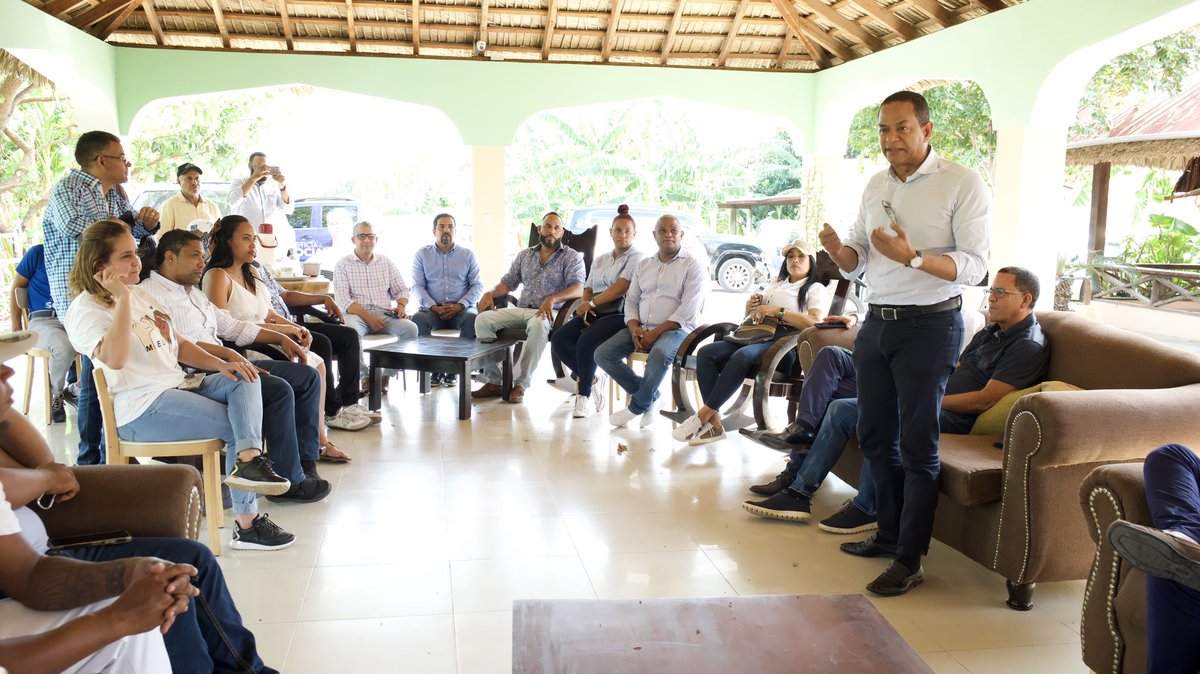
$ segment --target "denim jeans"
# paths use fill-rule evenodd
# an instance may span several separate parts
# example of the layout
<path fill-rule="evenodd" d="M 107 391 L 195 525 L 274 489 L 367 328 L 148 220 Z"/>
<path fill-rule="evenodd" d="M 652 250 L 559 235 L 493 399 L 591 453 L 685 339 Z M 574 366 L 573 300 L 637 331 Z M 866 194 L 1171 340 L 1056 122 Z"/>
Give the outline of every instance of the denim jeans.
<path fill-rule="evenodd" d="M 473 339 L 475 335 L 475 320 L 477 316 L 477 312 L 474 306 L 463 310 L 448 320 L 441 319 L 429 309 L 422 309 L 412 316 L 412 320 L 417 326 L 419 335 L 430 335 L 434 329 L 458 329 L 460 337 Z"/>
<path fill-rule="evenodd" d="M 681 329 L 670 330 L 662 334 L 651 346 L 643 375 L 639 377 L 624 360 L 635 351 L 629 328 L 624 328 L 602 344 L 595 352 L 595 359 L 600 368 L 609 374 L 631 397 L 628 409 L 635 414 L 644 414 L 659 396 L 659 386 L 669 371 L 681 342 L 686 338 L 688 331 Z"/>
<path fill-rule="evenodd" d="M 103 423 L 99 400 L 92 375 L 93 364 L 90 358 L 82 356 L 82 370 L 79 374 L 80 391 L 78 399 L 78 410 L 77 423 L 80 436 L 77 460 L 77 465 L 95 465 L 105 463 L 105 447 L 103 437 Z"/>
<path fill-rule="evenodd" d="M 306 364 L 272 360 L 251 361 L 271 374 L 261 377 L 264 417 L 271 422 L 263 424 L 263 436 L 268 454 L 278 474 L 296 483 L 305 479 L 298 460 L 315 461 L 319 459 L 321 414 L 320 375 L 316 369 Z"/>
<path fill-rule="evenodd" d="M 560 360 L 577 378 L 577 393 L 586 396 L 590 395 L 597 367 L 595 353 L 598 347 L 625 327 L 624 313 L 616 313 L 592 319 L 586 328 L 581 319 L 575 317 L 553 332 L 551 339 L 551 350 Z"/>
<path fill-rule="evenodd" d="M 511 328 L 525 330 L 526 339 L 522 347 L 520 357 L 514 367 L 513 384 L 528 389 L 534 372 L 549 342 L 551 322 L 537 316 L 537 309 L 514 307 L 508 307 L 500 309 L 486 311 L 476 316 L 475 333 L 481 339 L 495 338 L 501 330 Z M 499 386 L 502 382 L 502 374 L 501 365 L 492 363 L 484 367 L 482 377 L 485 382 Z"/>
<path fill-rule="evenodd" d="M 793 450 L 785 472 L 795 478 L 790 488 L 811 499 L 841 456 L 847 442 L 856 429 L 858 422 L 858 401 L 854 398 L 842 398 L 831 402 L 823 419 L 820 423 L 816 438 L 806 456 L 798 450 Z M 869 464 L 864 460 L 859 479 L 858 492 L 853 501 L 854 506 L 868 515 L 876 515 L 875 488 Z"/>
<path fill-rule="evenodd" d="M 118 434 L 124 440 L 139 442 L 158 442 L 192 440 L 219 437 L 226 441 L 226 469 L 231 472 L 235 466 L 239 451 L 262 448 L 263 403 L 261 382 L 240 380 L 235 382 L 220 374 L 209 374 L 193 392 L 174 389 L 166 390 L 135 420 L 119 427 Z M 238 515 L 257 513 L 256 495 L 250 492 L 231 490 L 234 512 Z"/>
<path fill-rule="evenodd" d="M 265 666 L 257 653 L 254 635 L 244 625 L 231 596 L 219 565 L 207 547 L 188 538 L 134 538 L 130 543 L 78 548 L 48 554 L 86 561 L 103 562 L 150 555 L 176 563 L 187 563 L 197 568 L 199 574 L 191 581 L 200 591 L 200 597 L 192 600 L 188 610 L 180 615 L 163 638 L 174 674 L 226 673 L 245 672 L 244 661 L 255 674 L 275 674 L 276 670 Z"/>
<path fill-rule="evenodd" d="M 742 346 L 720 340 L 700 348 L 697 354 L 696 373 L 700 394 L 705 406 L 717 410 L 734 395 L 742 386 L 746 378 L 751 377 L 759 368 L 766 353 L 775 342 L 771 341 Z M 787 371 L 795 360 L 795 349 L 786 355 L 781 363 L 781 368 Z"/>

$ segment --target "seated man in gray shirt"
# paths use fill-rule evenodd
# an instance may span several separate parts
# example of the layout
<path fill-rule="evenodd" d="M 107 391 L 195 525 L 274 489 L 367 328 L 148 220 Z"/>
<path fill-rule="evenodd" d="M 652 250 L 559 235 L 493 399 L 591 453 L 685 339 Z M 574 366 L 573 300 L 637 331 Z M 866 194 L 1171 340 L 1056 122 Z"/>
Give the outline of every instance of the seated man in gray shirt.
<path fill-rule="evenodd" d="M 703 262 L 689 255 L 682 247 L 684 232 L 677 218 L 665 214 L 656 221 L 654 236 L 658 249 L 656 254 L 640 261 L 626 294 L 625 305 L 626 327 L 603 343 L 596 351 L 595 360 L 631 397 L 628 407 L 612 413 L 609 420 L 614 426 L 623 427 L 640 414 L 643 429 L 652 423 L 659 407 L 659 386 L 670 368 L 680 344 L 696 326 L 703 308 L 708 275 Z M 626 358 L 635 351 L 648 353 L 644 374 L 639 377 L 626 362 Z"/>
<path fill-rule="evenodd" d="M 564 302 L 582 296 L 585 271 L 583 254 L 562 245 L 563 227 L 561 217 L 552 211 L 544 216 L 539 230 L 540 244 L 523 250 L 514 259 L 512 266 L 493 290 L 484 293 L 478 304 L 479 313 L 475 321 L 475 335 L 482 340 L 494 340 L 498 332 L 507 328 L 524 328 L 527 337 L 514 373 L 514 384 L 506 402 L 521 403 L 534 371 L 549 341 L 549 334 L 554 317 L 554 310 Z M 491 364 L 483 369 L 484 386 L 472 393 L 474 399 L 500 397 L 502 374 L 499 364 Z M 518 305 L 497 310 L 494 300 L 515 291 L 520 285 L 524 285 Z"/>

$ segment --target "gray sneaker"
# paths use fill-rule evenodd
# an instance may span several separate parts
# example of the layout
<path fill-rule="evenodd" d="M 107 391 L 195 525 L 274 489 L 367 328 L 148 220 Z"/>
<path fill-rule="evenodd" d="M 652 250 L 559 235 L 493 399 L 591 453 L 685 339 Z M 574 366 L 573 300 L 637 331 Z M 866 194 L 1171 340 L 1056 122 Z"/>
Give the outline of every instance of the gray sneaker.
<path fill-rule="evenodd" d="M 278 475 L 273 469 L 268 459 L 261 454 L 248 461 L 237 461 L 233 470 L 223 481 L 232 488 L 269 495 L 279 495 L 288 491 L 292 485 L 289 480 Z"/>

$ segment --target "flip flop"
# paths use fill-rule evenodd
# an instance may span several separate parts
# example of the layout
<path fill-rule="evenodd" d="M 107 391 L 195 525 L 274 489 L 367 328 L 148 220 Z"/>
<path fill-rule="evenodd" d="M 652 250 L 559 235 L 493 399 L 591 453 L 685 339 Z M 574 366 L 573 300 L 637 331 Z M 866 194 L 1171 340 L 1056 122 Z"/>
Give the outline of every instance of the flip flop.
<path fill-rule="evenodd" d="M 335 463 L 347 463 L 352 461 L 352 457 L 347 453 L 341 450 L 335 445 L 331 441 L 327 441 L 325 446 L 321 448 L 318 460 Z M 330 456 L 330 449 L 339 453 L 342 456 Z"/>

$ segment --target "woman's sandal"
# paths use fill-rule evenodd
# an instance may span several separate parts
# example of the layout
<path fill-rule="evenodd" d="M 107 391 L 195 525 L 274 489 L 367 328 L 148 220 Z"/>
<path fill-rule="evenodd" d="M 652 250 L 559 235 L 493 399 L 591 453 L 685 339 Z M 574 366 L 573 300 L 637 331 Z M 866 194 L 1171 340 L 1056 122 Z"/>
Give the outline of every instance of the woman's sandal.
<path fill-rule="evenodd" d="M 325 445 L 321 448 L 319 455 L 319 460 L 334 463 L 347 463 L 352 461 L 352 457 L 347 453 L 341 450 L 334 444 L 328 440 Z"/>

